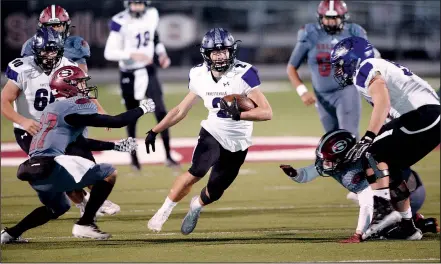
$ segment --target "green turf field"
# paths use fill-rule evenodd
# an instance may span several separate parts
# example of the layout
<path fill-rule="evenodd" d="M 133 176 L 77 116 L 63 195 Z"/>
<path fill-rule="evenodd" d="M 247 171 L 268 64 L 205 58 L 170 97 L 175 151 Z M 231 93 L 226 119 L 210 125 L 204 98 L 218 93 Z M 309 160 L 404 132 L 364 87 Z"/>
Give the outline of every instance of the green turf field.
<path fill-rule="evenodd" d="M 180 235 L 180 224 L 188 208 L 188 203 L 193 195 L 198 194 L 208 178 L 196 184 L 191 193 L 177 206 L 160 234 L 150 233 L 146 226 L 148 220 L 161 205 L 174 179 L 170 170 L 160 166 L 145 166 L 142 175 L 134 176 L 127 166 L 119 166 L 119 179 L 109 199 L 121 205 L 122 210 L 118 215 L 99 218 L 98 224 L 103 230 L 114 234 L 110 241 L 95 241 L 71 238 L 71 229 L 80 212 L 75 207 L 59 219 L 41 227 L 25 233 L 24 237 L 29 238 L 31 243 L 2 246 L 2 262 L 213 262 L 260 262 L 331 261 L 365 261 L 374 260 L 420 262 L 440 262 L 440 246 L 439 235 L 427 235 L 419 242 L 387 241 L 368 242 L 360 244 L 344 245 L 335 242 L 352 234 L 357 224 L 358 208 L 353 202 L 346 200 L 346 191 L 330 178 L 323 178 L 307 184 L 297 184 L 286 177 L 278 168 L 278 163 L 263 162 L 259 163 L 246 163 L 242 168 L 240 175 L 221 200 L 204 209 L 194 234 L 187 236 Z M 254 136 L 319 136 L 323 133 L 314 107 L 304 107 L 295 92 L 266 93 L 273 108 L 274 120 L 255 125 Z M 11 226 L 40 204 L 35 193 L 27 184 L 15 178 L 16 168 L 1 167 L 1 212 L 2 226 Z M 426 217 L 440 217 L 440 178 L 439 151 L 435 151 L 415 166 L 420 173 L 427 190 L 427 199 L 421 211 Z M 174 137 L 196 136 L 199 130 L 199 123 L 206 115 L 206 111 L 200 103 L 190 112 L 189 117 L 170 131 Z M 119 96 L 101 87 L 99 99 L 107 111 L 113 114 L 123 111 Z M 103 129 L 91 129 L 90 136 L 98 138 L 112 138 L 125 137 L 125 129 L 117 129 L 107 132 Z M 138 130 L 141 136 L 155 124 L 153 116 L 145 116 L 139 121 Z M 11 123 L 2 120 L 2 141 L 14 141 Z M 182 99 L 183 93 L 166 94 L 166 104 L 170 108 Z M 363 117 L 360 127 L 362 131 L 366 128 L 371 108 L 363 103 Z M 266 83 L 282 88 L 289 86 L 286 82 Z M 307 161 L 291 162 L 296 166 L 309 165 Z M 177 88 L 177 84 L 166 84 Z M 185 83 L 181 89 L 186 92 Z"/>

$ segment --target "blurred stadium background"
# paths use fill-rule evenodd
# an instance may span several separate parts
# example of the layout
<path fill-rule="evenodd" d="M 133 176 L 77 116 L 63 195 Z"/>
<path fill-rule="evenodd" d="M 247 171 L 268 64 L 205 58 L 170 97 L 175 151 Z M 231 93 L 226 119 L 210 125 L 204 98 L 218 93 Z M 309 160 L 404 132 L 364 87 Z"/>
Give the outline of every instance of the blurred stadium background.
<path fill-rule="evenodd" d="M 195 233 L 185 238 L 179 233 L 180 223 L 187 210 L 189 200 L 205 183 L 208 177 L 197 184 L 191 194 L 180 203 L 160 234 L 152 234 L 147 231 L 146 223 L 163 201 L 176 174 L 162 165 L 164 158 L 161 142 L 157 142 L 157 153 L 148 156 L 144 154 L 140 158 L 145 164 L 141 175 L 130 171 L 128 155 L 113 153 L 96 153 L 97 160 L 118 164 L 120 179 L 109 199 L 121 205 L 122 210 L 118 215 L 100 218 L 100 228 L 114 234 L 112 241 L 102 242 L 77 240 L 70 237 L 71 227 L 79 213 L 75 207 L 59 220 L 25 234 L 34 244 L 2 246 L 2 262 L 104 261 L 111 262 L 131 261 L 138 262 L 166 261 L 170 262 L 285 261 L 387 261 L 432 262 L 440 259 L 439 236 L 431 235 L 416 243 L 396 242 L 379 242 L 340 246 L 335 242 L 352 234 L 356 226 L 358 207 L 345 198 L 346 191 L 331 179 L 320 179 L 307 185 L 298 185 L 287 179 L 278 169 L 279 162 L 288 162 L 298 167 L 312 163 L 314 146 L 323 132 L 315 108 L 304 106 L 290 85 L 286 73 L 286 64 L 296 41 L 297 31 L 304 23 L 316 22 L 316 9 L 319 1 L 151 1 L 160 13 L 159 35 L 172 61 L 171 69 L 158 69 L 158 75 L 163 84 L 166 104 L 169 109 L 178 103 L 187 91 L 188 72 L 192 66 L 202 61 L 199 51 L 195 46 L 210 27 L 220 26 L 230 30 L 235 38 L 242 40 L 238 58 L 256 65 L 259 70 L 263 89 L 273 107 L 274 117 L 270 122 L 256 123 L 254 132 L 256 145 L 252 149 L 238 179 L 219 202 L 212 205 L 203 213 Z M 15 1 L 1 0 L 1 72 L 5 70 L 7 63 L 20 55 L 22 44 L 35 33 L 39 12 L 49 4 L 58 4 L 67 9 L 72 19 L 72 34 L 82 36 L 91 46 L 91 56 L 88 63 L 93 82 L 99 86 L 99 101 L 109 113 L 116 114 L 125 111 L 119 93 L 119 75 L 116 63 L 105 61 L 103 54 L 110 18 L 123 9 L 122 1 L 112 0 L 41 0 Z M 385 58 L 399 62 L 428 81 L 437 90 L 440 86 L 440 1 L 346 1 L 352 21 L 364 27 L 370 40 Z M 16 146 L 11 123 L 2 118 L 1 137 L 2 142 L 1 163 L 1 226 L 12 225 L 38 204 L 37 196 L 28 185 L 15 178 L 16 166 L 27 157 Z M 201 120 L 207 115 L 204 105 L 198 104 L 184 121 L 171 129 L 173 155 L 184 163 L 183 170 L 187 169 Z M 427 187 L 427 199 L 422 211 L 424 215 L 440 217 L 440 174 L 439 151 L 435 151 L 416 165 Z M 114 140 L 127 136 L 125 129 L 115 129 L 110 132 L 100 129 L 90 129 L 90 137 Z M 137 131 L 140 138 L 139 153 L 144 153 L 143 136 L 156 122 L 152 116 L 145 116 L 138 123 Z M 370 107 L 364 104 L 360 129 L 364 132 L 370 115 Z M 308 69 L 306 65 L 300 68 L 300 74 L 310 89 Z M 2 73 L 1 84 L 6 82 Z"/>

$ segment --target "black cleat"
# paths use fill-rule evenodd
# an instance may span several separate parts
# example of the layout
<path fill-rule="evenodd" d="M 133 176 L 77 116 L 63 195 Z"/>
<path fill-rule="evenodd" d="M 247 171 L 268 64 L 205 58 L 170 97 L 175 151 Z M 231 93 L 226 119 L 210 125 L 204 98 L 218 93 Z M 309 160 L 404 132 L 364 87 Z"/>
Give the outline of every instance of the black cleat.
<path fill-rule="evenodd" d="M 408 240 L 421 240 L 422 236 L 423 236 L 421 230 L 415 227 L 415 225 L 412 219 L 402 219 L 401 222 L 391 229 L 384 235 L 386 239 Z"/>
<path fill-rule="evenodd" d="M 141 170 L 141 166 L 138 159 L 137 154 L 136 152 L 132 153 L 131 154 L 131 165 L 132 169 L 136 171 L 140 171 Z"/>

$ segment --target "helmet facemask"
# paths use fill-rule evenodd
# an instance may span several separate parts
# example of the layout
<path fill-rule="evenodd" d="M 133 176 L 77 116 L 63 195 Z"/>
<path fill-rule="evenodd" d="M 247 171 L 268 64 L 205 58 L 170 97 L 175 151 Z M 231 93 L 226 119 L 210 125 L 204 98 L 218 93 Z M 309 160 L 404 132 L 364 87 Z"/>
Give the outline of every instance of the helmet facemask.
<path fill-rule="evenodd" d="M 336 34 L 343 30 L 345 20 L 345 16 L 327 16 L 319 15 L 318 18 L 320 26 L 329 34 Z M 333 19 L 335 20 L 335 24 L 333 25 L 326 25 L 323 23 L 323 19 Z M 337 21 L 340 20 L 340 21 L 338 24 Z"/>
<path fill-rule="evenodd" d="M 54 43 L 49 42 L 43 49 L 39 49 L 35 50 L 35 61 L 46 74 L 50 73 L 54 68 L 58 67 L 61 62 L 62 56 L 63 58 L 64 49 L 59 47 Z"/>

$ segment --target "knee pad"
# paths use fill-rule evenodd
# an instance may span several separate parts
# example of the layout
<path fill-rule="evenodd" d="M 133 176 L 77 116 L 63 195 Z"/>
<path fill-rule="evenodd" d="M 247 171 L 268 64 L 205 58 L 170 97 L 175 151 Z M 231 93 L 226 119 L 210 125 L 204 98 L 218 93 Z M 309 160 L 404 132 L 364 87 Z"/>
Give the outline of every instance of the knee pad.
<path fill-rule="evenodd" d="M 46 208 L 51 214 L 51 219 L 56 219 L 61 216 L 68 211 L 69 211 L 70 207 L 71 207 L 69 202 L 67 203 L 65 203 L 61 204 L 55 208 L 50 208 L 46 206 Z"/>
<path fill-rule="evenodd" d="M 207 205 L 216 201 L 219 200 L 222 195 L 224 191 L 225 190 L 216 189 L 212 191 L 208 190 L 209 196 L 207 196 L 206 191 L 206 187 L 204 187 L 201 192 L 200 196 L 202 201 L 205 205 Z"/>
<path fill-rule="evenodd" d="M 410 192 L 405 181 L 403 181 L 399 184 L 392 184 L 394 185 L 390 187 L 390 195 L 391 199 L 394 203 L 402 201 L 406 199 L 410 196 Z"/>

